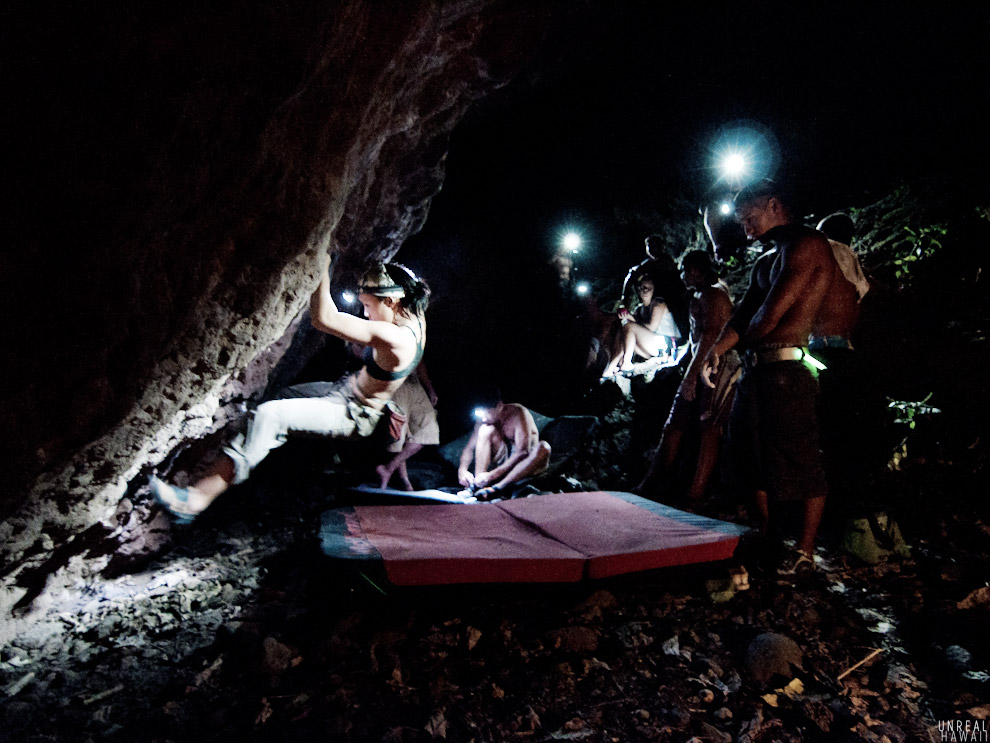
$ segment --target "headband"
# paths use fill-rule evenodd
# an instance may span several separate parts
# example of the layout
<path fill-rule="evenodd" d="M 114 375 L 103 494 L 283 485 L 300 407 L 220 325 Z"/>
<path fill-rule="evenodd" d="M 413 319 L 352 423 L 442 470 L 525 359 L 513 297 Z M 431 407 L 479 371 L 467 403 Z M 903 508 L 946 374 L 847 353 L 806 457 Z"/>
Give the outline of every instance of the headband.
<path fill-rule="evenodd" d="M 381 297 L 401 298 L 405 296 L 405 289 L 396 283 L 388 274 L 384 265 L 380 265 L 376 268 L 370 270 L 362 277 L 358 288 L 359 292 Z"/>

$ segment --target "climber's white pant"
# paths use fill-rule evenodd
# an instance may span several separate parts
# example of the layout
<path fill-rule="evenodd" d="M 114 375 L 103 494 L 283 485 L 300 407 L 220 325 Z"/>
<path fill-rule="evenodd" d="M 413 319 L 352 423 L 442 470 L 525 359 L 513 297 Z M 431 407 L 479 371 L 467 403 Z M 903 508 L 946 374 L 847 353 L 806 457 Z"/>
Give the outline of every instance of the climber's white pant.
<path fill-rule="evenodd" d="M 247 479 L 253 469 L 273 450 L 283 445 L 289 435 L 295 433 L 334 438 L 366 437 L 373 433 L 384 411 L 361 404 L 354 395 L 349 376 L 335 382 L 315 382 L 292 386 L 283 391 L 283 398 L 265 402 L 251 413 L 246 433 L 238 435 L 223 451 L 233 460 L 235 467 L 234 485 Z"/>

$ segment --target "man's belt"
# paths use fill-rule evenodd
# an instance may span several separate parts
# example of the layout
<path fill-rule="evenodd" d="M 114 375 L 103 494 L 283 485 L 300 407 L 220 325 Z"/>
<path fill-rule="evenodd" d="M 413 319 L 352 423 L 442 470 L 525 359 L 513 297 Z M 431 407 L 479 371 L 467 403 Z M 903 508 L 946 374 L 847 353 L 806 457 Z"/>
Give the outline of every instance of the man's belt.
<path fill-rule="evenodd" d="M 803 361 L 815 369 L 822 370 L 826 368 L 819 360 L 810 355 L 807 348 L 797 347 L 785 347 L 762 350 L 756 349 L 747 350 L 745 354 L 745 364 L 749 369 L 759 365 L 787 361 Z"/>

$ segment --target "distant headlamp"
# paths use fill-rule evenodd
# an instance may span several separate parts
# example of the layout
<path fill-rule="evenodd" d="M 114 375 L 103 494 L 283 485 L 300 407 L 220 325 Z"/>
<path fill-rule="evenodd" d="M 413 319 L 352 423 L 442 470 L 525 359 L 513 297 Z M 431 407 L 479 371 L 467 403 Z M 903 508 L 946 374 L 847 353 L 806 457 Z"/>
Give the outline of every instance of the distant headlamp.
<path fill-rule="evenodd" d="M 735 151 L 729 151 L 720 160 L 719 166 L 723 177 L 730 180 L 737 180 L 746 174 L 749 168 L 747 158 L 739 152 Z"/>
<path fill-rule="evenodd" d="M 772 132 L 758 121 L 740 120 L 729 123 L 722 127 L 711 146 L 711 166 L 717 175 L 718 180 L 727 184 L 734 190 L 742 187 L 746 184 L 770 176 L 780 161 L 779 146 Z"/>

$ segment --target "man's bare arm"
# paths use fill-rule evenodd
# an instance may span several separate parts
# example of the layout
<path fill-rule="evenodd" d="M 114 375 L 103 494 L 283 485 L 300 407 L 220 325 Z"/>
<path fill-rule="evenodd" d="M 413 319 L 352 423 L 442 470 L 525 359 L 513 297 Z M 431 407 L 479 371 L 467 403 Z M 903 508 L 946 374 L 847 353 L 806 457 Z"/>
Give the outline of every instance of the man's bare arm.
<path fill-rule="evenodd" d="M 710 351 L 723 336 L 723 332 L 732 314 L 732 305 L 727 295 L 721 290 L 711 289 L 703 292 L 700 300 L 700 310 L 699 315 L 702 321 L 696 349 L 681 386 L 681 394 L 690 400 L 694 399 L 696 385 Z"/>
<path fill-rule="evenodd" d="M 738 344 L 740 337 L 736 330 L 730 325 L 726 325 L 715 344 L 710 350 L 703 361 L 701 371 L 701 379 L 710 389 L 715 387 L 712 378 L 718 371 L 722 356 Z"/>
<path fill-rule="evenodd" d="M 698 353 L 703 358 L 722 336 L 723 331 L 732 315 L 732 303 L 726 292 L 720 289 L 713 289 L 704 293 L 702 297 L 702 314 L 703 322 L 700 334 Z"/>
<path fill-rule="evenodd" d="M 783 249 L 779 254 L 780 271 L 771 285 L 764 301 L 752 319 L 743 337 L 748 346 L 754 344 L 770 334 L 800 299 L 821 269 L 820 244 L 812 238 L 802 238 Z"/>
<path fill-rule="evenodd" d="M 633 303 L 635 293 L 635 281 L 636 275 L 641 265 L 636 265 L 629 269 L 624 279 L 620 295 L 620 307 L 628 309 Z"/>
<path fill-rule="evenodd" d="M 713 346 L 703 358 L 701 373 L 702 380 L 708 387 L 715 388 L 711 378 L 718 371 L 721 358 L 725 353 L 738 345 L 753 316 L 762 304 L 766 296 L 769 270 L 776 252 L 772 250 L 763 254 L 754 265 L 750 275 L 750 282 L 743 298 L 733 313 Z"/>
<path fill-rule="evenodd" d="M 420 383 L 427 395 L 433 407 L 437 407 L 438 397 L 433 386 L 428 374 L 425 362 L 421 361 L 417 367 L 415 372 Z"/>
<path fill-rule="evenodd" d="M 756 313 L 765 301 L 769 287 L 769 278 L 771 266 L 776 255 L 776 250 L 770 250 L 761 255 L 751 270 L 749 285 L 742 299 L 732 314 L 727 327 L 731 327 L 735 331 L 737 342 L 742 338 Z M 733 346 L 729 346 L 720 352 L 723 353 Z M 720 346 L 722 338 L 715 344 Z"/>
<path fill-rule="evenodd" d="M 476 424 L 469 439 L 462 452 L 458 469 L 458 479 L 461 485 L 468 487 L 473 481 L 473 476 L 470 471 L 470 466 L 474 458 L 479 432 L 480 425 Z"/>

